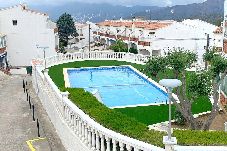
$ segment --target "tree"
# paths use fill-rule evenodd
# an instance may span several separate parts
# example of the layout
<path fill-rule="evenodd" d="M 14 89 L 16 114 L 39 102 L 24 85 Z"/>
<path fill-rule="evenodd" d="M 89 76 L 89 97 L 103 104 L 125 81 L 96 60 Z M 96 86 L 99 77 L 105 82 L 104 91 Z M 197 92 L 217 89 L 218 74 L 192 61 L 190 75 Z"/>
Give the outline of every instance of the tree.
<path fill-rule="evenodd" d="M 159 57 L 154 57 L 150 58 L 148 62 L 146 63 L 145 67 L 145 71 L 147 74 L 152 76 L 153 77 L 157 78 L 157 76 L 159 72 L 163 72 L 166 69 L 167 65 L 167 61 L 165 57 L 157 56 Z"/>
<path fill-rule="evenodd" d="M 61 45 L 62 46 L 66 47 L 68 45 L 69 37 L 70 36 L 75 37 L 79 34 L 77 34 L 73 19 L 71 15 L 69 14 L 65 13 L 61 15 L 57 21 L 57 24 L 59 36 L 59 42 Z"/>
<path fill-rule="evenodd" d="M 196 54 L 192 53 L 192 52 L 181 49 L 174 49 L 173 51 L 168 54 L 166 58 L 168 60 L 169 68 L 170 66 L 173 70 L 175 75 L 175 78 L 178 78 L 179 74 L 184 73 L 185 73 L 185 69 L 189 68 L 192 64 L 193 63 L 196 61 Z"/>
<path fill-rule="evenodd" d="M 128 52 L 128 49 L 127 44 L 126 44 L 121 40 L 117 40 L 116 43 L 112 44 L 110 47 L 110 49 L 114 50 L 114 52 Z"/>
<path fill-rule="evenodd" d="M 227 74 L 227 61 L 222 56 L 218 54 L 214 54 L 209 57 L 211 67 L 210 67 L 208 71 L 192 72 L 189 73 L 185 70 L 192 65 L 196 59 L 196 54 L 186 51 L 182 50 L 175 50 L 170 53 L 165 57 L 168 61 L 167 66 L 173 70 L 174 74 L 174 78 L 179 78 L 182 82 L 182 86 L 176 89 L 176 93 L 178 97 L 179 101 L 172 99 L 172 100 L 178 111 L 182 114 L 186 121 L 189 125 L 191 129 L 197 129 L 208 130 L 219 110 L 218 103 L 218 97 L 219 93 L 218 90 L 221 82 Z M 196 101 L 199 96 L 208 96 L 208 97 L 212 96 L 214 101 L 212 105 L 211 113 L 208 116 L 207 120 L 201 124 L 194 117 L 192 111 L 192 103 Z M 162 71 L 161 69 L 157 70 L 158 72 Z M 187 76 L 190 78 L 186 78 L 187 73 L 189 76 Z M 149 61 L 146 65 L 149 66 Z"/>
<path fill-rule="evenodd" d="M 211 113 L 206 122 L 204 123 L 203 128 L 204 129 L 206 130 L 209 129 L 209 128 L 212 123 L 212 122 L 218 113 L 219 109 L 218 101 L 219 99 L 219 90 L 220 86 L 227 74 L 227 61 L 224 57 L 219 54 L 213 54 L 213 56 L 211 60 L 211 67 L 209 69 L 210 74 L 211 72 L 212 80 L 212 96 L 214 101 L 212 105 L 212 108 Z"/>
<path fill-rule="evenodd" d="M 138 54 L 138 50 L 136 48 L 132 48 L 132 46 L 129 50 L 130 53 Z"/>

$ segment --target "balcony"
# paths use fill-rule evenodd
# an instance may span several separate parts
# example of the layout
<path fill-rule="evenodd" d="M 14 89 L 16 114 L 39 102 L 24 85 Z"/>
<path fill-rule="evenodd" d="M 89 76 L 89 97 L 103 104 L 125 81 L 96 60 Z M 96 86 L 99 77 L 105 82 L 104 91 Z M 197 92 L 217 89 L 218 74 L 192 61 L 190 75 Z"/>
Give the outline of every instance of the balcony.
<path fill-rule="evenodd" d="M 105 36 L 105 33 L 99 33 L 100 36 Z"/>
<path fill-rule="evenodd" d="M 149 46 L 150 46 L 150 42 L 140 41 L 138 41 L 138 45 Z"/>
<path fill-rule="evenodd" d="M 109 35 L 109 38 L 111 38 L 115 39 L 117 37 L 114 35 Z"/>
<path fill-rule="evenodd" d="M 6 51 L 6 47 L 2 48 L 0 48 L 0 54 L 4 53 Z"/>
<path fill-rule="evenodd" d="M 0 33 L 0 54 L 6 51 L 6 36 L 5 35 L 1 35 Z"/>
<path fill-rule="evenodd" d="M 140 39 L 133 37 L 132 38 L 131 36 L 130 41 L 135 41 L 136 42 Z"/>

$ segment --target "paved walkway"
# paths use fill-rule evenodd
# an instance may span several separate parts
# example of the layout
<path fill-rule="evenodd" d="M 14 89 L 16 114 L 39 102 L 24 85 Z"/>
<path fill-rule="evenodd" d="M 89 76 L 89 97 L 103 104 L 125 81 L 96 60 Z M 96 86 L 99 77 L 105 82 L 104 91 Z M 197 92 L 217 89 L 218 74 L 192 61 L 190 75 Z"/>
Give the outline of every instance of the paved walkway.
<path fill-rule="evenodd" d="M 48 117 L 46 112 L 43 109 L 39 100 L 35 96 L 32 89 L 28 89 L 32 99 L 31 100 L 32 104 L 34 104 L 35 108 L 35 119 L 39 118 L 40 124 L 40 137 L 45 139 L 37 139 L 38 137 L 37 123 L 32 121 L 32 112 L 29 107 L 29 104 L 26 99 L 26 95 L 23 91 L 22 84 L 22 80 L 25 79 L 30 80 L 30 77 L 26 77 L 21 75 L 15 75 L 9 77 L 3 81 L 0 81 L 0 150 L 9 151 L 30 151 L 33 146 L 36 150 L 45 151 L 63 151 L 65 150 L 62 144 L 56 133 L 54 128 Z M 28 147 L 30 143 L 30 148 Z"/>

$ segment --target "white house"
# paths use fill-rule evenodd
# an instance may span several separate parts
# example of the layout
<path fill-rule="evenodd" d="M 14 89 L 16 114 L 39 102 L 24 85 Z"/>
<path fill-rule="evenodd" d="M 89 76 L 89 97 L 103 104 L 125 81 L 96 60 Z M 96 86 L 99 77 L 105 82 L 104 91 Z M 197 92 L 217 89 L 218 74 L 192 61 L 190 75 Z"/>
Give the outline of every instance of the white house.
<path fill-rule="evenodd" d="M 51 56 L 56 54 L 56 50 L 58 47 L 58 37 L 55 23 L 50 20 L 48 15 L 43 13 L 34 11 L 29 9 L 25 4 L 20 4 L 12 7 L 0 9 L 0 32 L 7 36 L 7 45 L 6 52 L 7 50 L 9 64 L 13 66 L 30 66 L 33 58 L 43 58 L 43 50 L 37 48 L 37 45 L 42 46 L 49 47 L 46 50 L 46 57 Z"/>
<path fill-rule="evenodd" d="M 85 22 L 87 23 L 75 23 L 76 30 L 78 34 L 78 36 L 69 40 L 69 46 L 67 47 L 72 48 L 81 49 L 87 47 L 89 44 L 89 24 L 90 26 L 90 40 L 91 44 L 94 40 L 94 39 L 92 35 L 94 30 L 95 32 L 98 28 L 94 23 L 90 22 Z"/>
<path fill-rule="evenodd" d="M 210 38 L 209 40 L 209 44 L 210 48 L 216 44 L 220 46 L 221 40 L 220 34 L 215 37 L 214 36 L 214 32 L 218 27 L 216 26 L 200 20 L 186 20 L 182 22 L 176 22 L 168 26 L 157 31 L 156 32 L 154 36 L 152 46 L 151 44 L 152 50 L 160 51 L 160 55 L 164 55 L 171 50 L 175 48 L 183 48 L 183 49 L 192 51 L 198 55 L 198 63 L 202 65 L 203 63 L 203 55 L 206 51 L 207 41 L 207 35 L 208 33 Z"/>

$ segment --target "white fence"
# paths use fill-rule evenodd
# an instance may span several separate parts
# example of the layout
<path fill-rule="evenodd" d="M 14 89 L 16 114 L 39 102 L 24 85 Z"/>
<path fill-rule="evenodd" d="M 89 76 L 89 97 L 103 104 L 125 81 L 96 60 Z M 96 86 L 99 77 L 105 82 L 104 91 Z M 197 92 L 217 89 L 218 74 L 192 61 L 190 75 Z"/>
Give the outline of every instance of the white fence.
<path fill-rule="evenodd" d="M 158 147 L 153 145 L 142 142 L 120 134 L 106 128 L 96 122 L 87 115 L 68 99 L 68 94 L 60 91 L 53 82 L 46 71 L 42 72 L 42 69 L 44 69 L 44 62 L 42 63 L 43 65 L 34 65 L 38 62 L 33 61 L 33 85 L 42 103 L 48 114 L 58 133 L 63 143 L 67 150 L 74 151 L 128 151 L 161 151 L 165 149 Z M 49 67 L 55 65 L 78 60 L 85 59 L 114 60 L 118 60 L 143 63 L 148 59 L 148 56 L 144 56 L 124 53 L 98 52 L 92 52 L 87 54 L 79 53 L 69 54 L 54 56 L 46 59 L 46 66 Z"/>
<path fill-rule="evenodd" d="M 114 52 L 100 51 L 102 52 L 97 52 L 81 53 L 81 52 L 66 54 L 59 54 L 59 55 L 48 58 L 46 60 L 47 67 L 49 67 L 53 65 L 65 63 L 76 61 L 85 60 L 110 60 L 127 61 L 132 63 L 136 63 L 143 64 L 150 58 L 150 56 L 140 55 L 141 54 L 136 54 L 121 52 Z"/>

